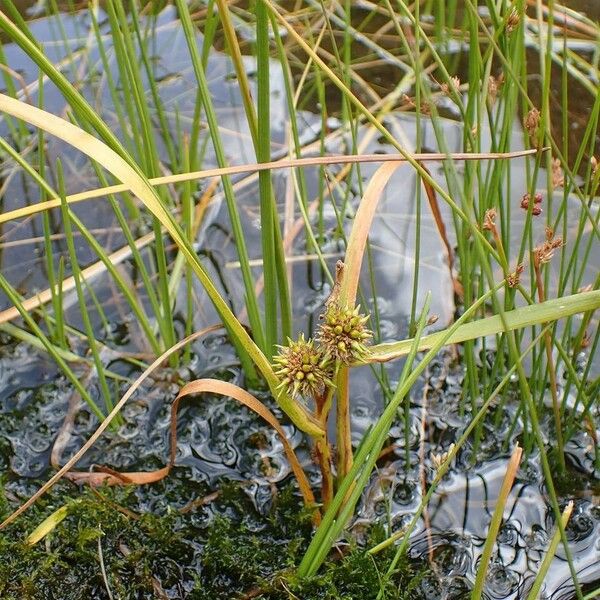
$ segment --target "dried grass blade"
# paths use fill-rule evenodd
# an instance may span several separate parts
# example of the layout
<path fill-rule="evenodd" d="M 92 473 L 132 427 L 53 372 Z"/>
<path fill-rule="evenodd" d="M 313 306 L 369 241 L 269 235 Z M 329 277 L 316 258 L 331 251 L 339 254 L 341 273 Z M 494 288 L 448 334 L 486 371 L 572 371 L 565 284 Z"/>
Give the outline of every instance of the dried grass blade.
<path fill-rule="evenodd" d="M 152 178 L 147 181 L 153 186 L 167 185 L 215 177 L 240 174 L 255 173 L 265 170 L 292 168 L 320 165 L 339 164 L 374 163 L 392 161 L 407 161 L 406 157 L 400 154 L 361 154 L 357 155 L 330 155 L 291 159 L 284 159 L 262 163 L 252 163 L 220 168 L 215 168 Z M 536 149 L 503 153 L 421 153 L 412 155 L 412 158 L 421 162 L 438 162 L 446 160 L 460 161 L 471 160 L 490 160 L 518 158 L 537 153 Z M 0 214 L 0 224 L 21 218 L 60 206 L 60 199 L 55 198 L 49 200 L 24 207 Z M 65 196 L 67 203 L 71 204 L 113 194 L 129 191 L 128 185 L 116 184 Z"/>
<path fill-rule="evenodd" d="M 361 200 L 353 222 L 352 230 L 348 242 L 343 269 L 341 276 L 339 295 L 339 302 L 342 307 L 354 307 L 363 258 L 368 236 L 377 207 L 387 183 L 396 170 L 403 164 L 401 161 L 387 162 L 380 166 L 370 180 Z M 351 424 L 349 390 L 349 368 L 342 365 L 339 369 L 336 380 L 337 393 L 337 416 L 336 420 L 338 444 L 338 476 L 343 479 L 352 467 L 353 461 L 351 438 Z"/>
<path fill-rule="evenodd" d="M 423 179 L 422 180 L 426 193 L 430 209 L 439 234 L 446 251 L 448 259 L 448 266 L 451 278 L 454 284 L 455 290 L 458 284 L 453 274 L 454 260 L 454 254 L 452 246 L 448 238 L 445 224 L 440 210 L 436 192 L 432 185 L 427 180 Z M 429 170 L 422 164 L 423 169 L 429 173 Z"/>
<path fill-rule="evenodd" d="M 0 110 L 49 133 L 65 141 L 92 158 L 110 172 L 146 204 L 149 210 L 158 217 L 166 228 L 176 241 L 181 237 L 171 217 L 162 205 L 152 188 L 140 176 L 120 155 L 103 142 L 75 125 L 53 114 L 0 93 Z"/>
<path fill-rule="evenodd" d="M 92 487 L 107 486 L 144 485 L 158 482 L 169 475 L 172 466 L 169 462 L 169 465 L 160 469 L 152 471 L 132 472 L 123 472 L 114 470 L 104 466 L 94 466 L 95 470 L 85 471 L 69 471 L 63 477 L 78 485 L 82 485 L 86 484 Z"/>
<path fill-rule="evenodd" d="M 267 407 L 253 395 L 239 387 L 229 382 L 213 379 L 199 379 L 186 384 L 180 391 L 173 404 L 171 423 L 171 466 L 175 459 L 176 447 L 176 415 L 179 401 L 186 396 L 204 393 L 213 393 L 233 398 L 263 418 L 279 435 L 285 452 L 298 483 L 300 491 L 307 506 L 315 505 L 315 499 L 308 480 L 293 449 L 288 440 L 284 430 L 279 421 Z"/>
<path fill-rule="evenodd" d="M 53 293 L 52 289 L 48 288 L 27 299 L 22 302 L 23 308 L 28 311 L 34 310 L 42 305 L 51 301 Z M 106 271 L 106 267 L 102 261 L 98 261 L 83 269 L 80 274 L 83 281 L 89 282 L 93 278 Z M 131 247 L 125 246 L 112 253 L 107 257 L 115 266 L 126 260 L 131 254 Z M 54 293 L 60 290 L 64 295 L 75 288 L 75 278 L 71 276 L 56 284 Z M 14 307 L 0 311 L 0 324 L 8 322 L 19 317 L 21 313 Z M 152 233 L 143 236 L 136 241 L 136 248 L 141 249 L 151 243 L 154 239 L 154 234 Z"/>
<path fill-rule="evenodd" d="M 389 180 L 395 171 L 403 164 L 399 161 L 384 163 L 375 173 L 370 180 L 356 213 L 347 247 L 344 264 L 344 271 L 340 286 L 340 301 L 342 305 L 352 306 L 355 302 L 362 262 L 368 236 L 378 203 Z"/>
<path fill-rule="evenodd" d="M 508 463 L 506 471 L 498 496 L 497 502 L 492 517 L 480 560 L 475 582 L 471 596 L 472 600 L 479 600 L 482 598 L 483 590 L 489 563 L 491 558 L 496 538 L 502 522 L 505 506 L 516 476 L 519 466 L 522 454 L 522 448 L 517 444 L 514 449 Z"/>

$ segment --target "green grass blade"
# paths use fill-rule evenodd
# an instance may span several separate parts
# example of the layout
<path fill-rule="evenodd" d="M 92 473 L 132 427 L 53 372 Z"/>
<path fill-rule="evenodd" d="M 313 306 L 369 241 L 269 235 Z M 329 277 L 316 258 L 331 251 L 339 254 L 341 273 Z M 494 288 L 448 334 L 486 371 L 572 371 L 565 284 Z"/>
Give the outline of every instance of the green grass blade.
<path fill-rule="evenodd" d="M 66 242 L 70 260 L 71 269 L 75 283 L 76 291 L 80 312 L 84 327 L 84 331 L 87 337 L 89 347 L 96 368 L 96 372 L 107 411 L 107 413 L 111 411 L 113 406 L 111 395 L 106 379 L 104 366 L 100 357 L 97 346 L 92 324 L 88 313 L 81 278 L 81 270 L 78 261 L 72 232 L 70 211 L 66 202 L 64 199 L 66 195 L 64 184 L 64 177 L 60 158 L 57 162 L 57 170 L 58 188 L 59 196 L 62 200 L 61 211 Z"/>
<path fill-rule="evenodd" d="M 266 341 L 259 314 L 258 306 L 254 290 L 254 283 L 249 265 L 249 259 L 231 179 L 227 175 L 221 179 L 239 259 L 245 291 L 245 301 L 252 332 L 258 346 L 264 352 L 266 348 Z M 188 46 L 195 74 L 213 145 L 219 167 L 226 167 L 227 163 L 218 125 L 218 120 L 212 102 L 199 50 L 196 44 L 194 28 L 188 6 L 183 0 L 175 0 Z"/>
<path fill-rule="evenodd" d="M 552 538 L 542 562 L 539 567 L 537 575 L 527 597 L 527 600 L 538 600 L 542 585 L 553 561 L 557 548 L 561 538 L 560 531 L 558 527 Z M 568 522 L 573 510 L 573 502 L 569 502 L 562 514 L 561 519 L 562 529 L 566 528 Z M 583 597 L 588 599 L 588 596 Z"/>
<path fill-rule="evenodd" d="M 423 337 L 420 342 L 419 349 L 421 350 L 433 347 L 440 339 L 445 338 L 448 344 L 458 343 L 521 328 L 558 320 L 575 314 L 588 312 L 600 308 L 600 290 L 596 290 L 550 300 L 542 303 L 530 305 L 510 311 L 504 313 L 505 325 L 499 315 L 492 316 L 467 323 L 456 329 L 450 337 L 446 338 L 448 329 Z M 403 341 L 381 344 L 373 347 L 368 360 L 372 362 L 384 362 L 407 354 L 412 344 L 412 339 Z"/>

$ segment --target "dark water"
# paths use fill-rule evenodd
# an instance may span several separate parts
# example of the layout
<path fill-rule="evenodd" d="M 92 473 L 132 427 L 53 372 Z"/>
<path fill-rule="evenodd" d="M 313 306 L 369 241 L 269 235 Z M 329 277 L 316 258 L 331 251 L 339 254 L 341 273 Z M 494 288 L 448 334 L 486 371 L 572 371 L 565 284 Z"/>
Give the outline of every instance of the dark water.
<path fill-rule="evenodd" d="M 525 425 L 519 418 L 514 429 L 509 428 L 515 410 L 509 402 L 487 422 L 475 464 L 471 447 L 465 447 L 428 508 L 428 524 L 422 519 L 411 542 L 411 556 L 433 556 L 429 598 L 437 598 L 472 584 L 489 522 L 508 459 L 508 451 L 521 436 Z M 64 432 L 59 463 L 74 452 L 92 431 L 97 421 L 85 406 L 78 406 L 72 427 L 65 430 L 63 422 L 73 400 L 70 387 L 47 358 L 5 335 L 0 348 L 0 462 L 8 491 L 20 497 L 31 490 L 33 481 L 49 476 L 51 455 L 59 432 Z M 364 493 L 352 530 L 359 540 L 376 521 L 400 527 L 418 507 L 424 477 L 431 478 L 430 454 L 442 452 L 459 437 L 471 418 L 459 410 L 464 371 L 448 354 L 442 354 L 412 393 L 409 440 L 410 468 L 406 468 L 403 427 L 399 422 L 391 431 L 398 448 L 380 468 Z M 182 405 L 177 463 L 191 484 L 213 485 L 224 477 L 247 482 L 247 492 L 259 508 L 269 505 L 272 484 L 291 478 L 277 435 L 231 401 L 210 397 Z M 83 470 L 98 462 L 123 470 L 150 469 L 164 464 L 168 439 L 169 403 L 177 391 L 174 375 L 186 380 L 208 376 L 244 383 L 234 352 L 221 334 L 212 334 L 194 346 L 194 359 L 175 373 L 166 370 L 139 391 L 123 412 L 125 423 L 119 431 L 104 435 L 78 466 Z M 384 341 L 406 337 L 415 257 L 414 177 L 408 167 L 398 170 L 381 203 L 370 240 L 374 251 L 375 290 Z M 538 459 L 534 453 L 522 465 L 508 502 L 486 589 L 487 598 L 521 598 L 535 576 L 554 526 Z M 561 494 L 561 501 L 577 501 L 568 533 L 581 583 L 600 582 L 600 511 L 596 496 L 599 480 L 589 439 L 581 433 L 567 445 L 571 483 Z M 160 93 L 179 109 L 183 121 L 192 117 L 195 86 L 183 37 L 169 10 L 160 17 L 156 37 L 157 70 L 161 75 Z M 0 238 L 2 272 L 27 295 L 44 288 L 43 245 L 39 218 L 4 226 Z M 207 73 L 223 130 L 227 156 L 232 164 L 254 161 L 239 94 L 228 58 L 214 52 Z M 433 311 L 444 325 L 454 316 L 453 291 L 443 249 L 428 211 L 422 213 L 423 242 L 419 265 L 421 302 L 427 290 L 433 291 Z M 240 308 L 241 286 L 225 212 L 217 198 L 196 245 L 210 258 L 214 277 Z M 315 260 L 292 261 L 292 293 L 298 331 L 311 329 L 329 291 Z M 356 443 L 381 412 L 383 397 L 370 370 L 361 368 L 352 374 L 354 436 Z M 98 277 L 93 286 L 115 324 L 111 334 L 123 350 L 140 351 L 134 322 L 124 320 L 105 278 Z M 112 250 L 125 244 L 108 206 L 100 201 L 79 205 L 75 211 L 98 230 L 98 241 Z M 56 140 L 48 140 L 49 165 L 58 155 L 69 167 L 69 194 L 98 185 L 85 159 Z M 252 259 L 260 258 L 256 180 L 239 178 L 237 191 Z M 6 161 L 0 167 L 4 189 L 2 208 L 5 212 L 37 198 L 37 190 Z M 281 74 L 272 66 L 273 154 L 284 153 L 286 111 Z M 545 597 L 564 600 L 573 597 L 570 573 L 560 547 L 546 582 Z M 56 23 L 42 19 L 30 22 L 33 31 L 56 63 L 65 57 L 64 47 L 56 39 Z M 411 115 L 391 114 L 387 126 L 409 147 L 415 144 L 415 123 Z M 62 19 L 73 48 L 80 48 L 89 24 L 86 12 Z M 82 89 L 110 119 L 112 104 L 106 88 L 89 77 Z M 314 480 L 318 479 L 305 438 L 291 426 L 285 426 L 292 443 Z M 36 80 L 36 71 L 15 47 L 6 45 L 7 60 L 28 82 Z M 522 160 L 512 163 L 510 195 L 516 203 L 524 191 L 525 167 Z M 299 123 L 304 143 L 318 138 L 320 124 L 316 115 L 304 112 Z M 462 134 L 457 121 L 442 120 L 449 151 L 461 148 Z M 198 287 L 201 309 L 197 315 L 197 327 L 216 321 L 210 304 Z M 331 234 L 323 249 L 331 266 L 343 253 L 342 242 Z M 65 106 L 49 84 L 45 94 L 46 108 L 59 114 Z M 146 488 L 146 510 L 165 510 L 165 499 Z M 280 172 L 274 178 L 278 197 L 284 198 L 291 184 L 288 172 Z M 93 45 L 73 67 L 84 71 L 98 59 Z M 68 295 L 66 317 L 75 327 L 80 326 L 75 297 Z M 115 361 L 110 367 L 128 378 L 138 373 L 125 362 Z M 365 152 L 390 152 L 390 148 L 373 138 L 366 143 Z M 319 170 L 305 170 L 312 195 L 318 190 Z M 423 143 L 429 150 L 437 147 L 432 129 L 426 123 Z M 328 149 L 338 152 L 347 149 L 348 140 L 331 138 Z M 77 249 L 83 265 L 95 258 L 83 243 Z M 305 242 L 298 236 L 290 254 L 302 257 Z M 98 393 L 95 379 L 81 369 L 95 397 Z M 324 214 L 326 230 L 332 231 L 336 215 Z M 542 414 L 543 431 L 550 431 L 551 414 Z M 569 205 L 575 227 L 579 206 L 574 200 Z M 376 167 L 362 167 L 361 177 L 366 182 Z M 350 189 L 351 205 L 360 197 L 358 185 Z M 587 280 L 597 272 L 598 263 L 589 262 Z M 216 162 L 209 149 L 203 166 L 210 167 Z M 57 255 L 66 251 L 60 239 L 55 246 Z M 515 215 L 514 236 L 519 239 L 519 221 Z M 443 173 L 434 167 L 433 174 L 443 183 Z M 519 147 L 520 132 L 515 131 L 514 149 Z M 397 376 L 398 365 L 389 369 L 389 377 Z M 249 71 L 254 59 L 247 57 Z"/>

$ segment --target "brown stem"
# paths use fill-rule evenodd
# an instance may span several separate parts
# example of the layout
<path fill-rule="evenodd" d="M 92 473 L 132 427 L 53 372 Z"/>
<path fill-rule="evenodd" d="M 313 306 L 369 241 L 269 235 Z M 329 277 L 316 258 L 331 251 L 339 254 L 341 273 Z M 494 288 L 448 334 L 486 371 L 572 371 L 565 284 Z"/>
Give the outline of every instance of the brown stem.
<path fill-rule="evenodd" d="M 333 389 L 326 389 L 323 394 L 315 398 L 316 410 L 316 416 L 320 423 L 325 435 L 315 441 L 315 451 L 316 459 L 320 469 L 322 477 L 322 482 L 321 499 L 325 510 L 329 507 L 334 495 L 334 481 L 332 471 L 332 458 L 327 429 L 327 423 L 331 406 L 333 394 Z"/>
<path fill-rule="evenodd" d="M 337 412 L 336 417 L 337 439 L 337 452 L 338 456 L 337 465 L 337 475 L 340 482 L 351 469 L 353 462 L 353 458 L 351 436 L 351 424 L 349 394 L 349 369 L 344 366 L 340 368 L 337 379 Z"/>
<path fill-rule="evenodd" d="M 321 471 L 322 481 L 321 499 L 325 510 L 329 507 L 334 495 L 333 478 L 331 467 L 331 450 L 327 435 L 316 441 L 315 449 L 318 463 Z"/>

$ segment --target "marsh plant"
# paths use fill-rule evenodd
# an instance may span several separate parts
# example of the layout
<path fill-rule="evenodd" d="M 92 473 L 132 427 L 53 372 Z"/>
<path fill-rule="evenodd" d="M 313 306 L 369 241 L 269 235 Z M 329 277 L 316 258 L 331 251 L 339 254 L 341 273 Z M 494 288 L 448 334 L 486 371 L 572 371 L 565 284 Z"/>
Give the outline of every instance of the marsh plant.
<path fill-rule="evenodd" d="M 290 9 L 269 0 L 255 0 L 247 9 L 222 0 L 199 3 L 175 0 L 172 24 L 185 39 L 189 72 L 196 79 L 192 116 L 187 120 L 161 98 L 152 52 L 152 33 L 158 22 L 150 3 L 91 2 L 85 45 L 75 51 L 63 35 L 67 59 L 56 65 L 10 0 L 0 10 L 0 29 L 36 66 L 39 76 L 20 93 L 9 65 L 2 71 L 6 93 L 0 94 L 5 136 L 0 142 L 4 158 L 37 186 L 40 201 L 1 213 L 0 223 L 39 217 L 45 251 L 48 289 L 26 299 L 2 273 L 0 285 L 13 308 L 2 316 L 2 330 L 48 353 L 101 423 L 92 437 L 26 502 L 0 525 L 5 528 L 64 475 L 77 482 L 147 484 L 166 476 L 175 460 L 176 439 L 172 438 L 170 465 L 155 473 L 75 472 L 72 468 L 108 427 L 118 428 L 121 409 L 149 375 L 167 362 L 174 366 L 187 357 L 185 347 L 208 331 L 195 331 L 195 283 L 200 282 L 238 354 L 249 389 L 212 378 L 186 383 L 172 406 L 174 420 L 180 397 L 210 393 L 232 398 L 259 414 L 281 437 L 300 490 L 317 527 L 296 576 L 314 576 L 348 524 L 395 422 L 403 421 L 407 431 L 409 391 L 444 345 L 461 344 L 465 378 L 460 410 L 470 414 L 469 424 L 448 451 L 438 456 L 425 494 L 407 526 L 367 552 L 374 554 L 395 544 L 397 552 L 383 580 L 392 575 L 428 502 L 461 448 L 469 441 L 477 449 L 483 418 L 499 403 L 507 402 L 507 385 L 519 386 L 519 413 L 526 420 L 522 451 L 538 453 L 557 528 L 548 556 L 562 539 L 578 596 L 582 595 L 564 530 L 570 512 L 562 511 L 552 480 L 565 472 L 564 443 L 584 427 L 595 429 L 592 407 L 600 388 L 591 365 L 600 339 L 593 312 L 600 306 L 598 274 L 590 280 L 585 268 L 599 241 L 597 198 L 600 176 L 595 156 L 600 99 L 587 74 L 598 78 L 598 60 L 590 62 L 570 47 L 570 39 L 598 39 L 598 24 L 565 9 L 564 38 L 557 39 L 558 5 L 537 3 L 534 16 L 528 16 L 523 2 L 486 2 L 486 18 L 472 0 L 457 12 L 456 2 L 375 2 L 369 17 L 350 3 L 298 2 Z M 415 173 L 415 251 L 409 319 L 410 339 L 381 342 L 376 288 L 359 285 L 361 271 L 373 282 L 369 233 L 385 188 L 401 166 Z M 320 265 L 324 286 L 331 290 L 315 329 L 295 335 L 288 269 L 290 240 L 284 229 L 272 172 L 288 168 L 293 174 L 292 196 L 307 254 Z M 92 309 L 108 322 L 88 280 L 93 272 L 106 273 L 136 323 L 153 359 L 125 357 L 144 372 L 117 402 L 118 375 L 108 368 L 109 345 L 95 330 L 89 316 Z M 208 62 L 217 37 L 229 56 L 256 162 L 230 166 L 207 76 Z M 218 188 L 226 209 L 239 266 L 242 306 L 233 303 L 195 244 L 206 206 Z M 432 333 L 431 294 L 420 295 L 422 217 L 427 210 L 442 243 L 458 306 L 456 321 Z M 551 112 L 551 68 L 564 73 L 559 92 L 566 103 L 570 76 L 593 98 L 579 147 L 570 149 L 566 121 L 558 140 Z M 352 446 L 350 370 L 371 367 L 379 376 L 386 404 L 357 447 Z M 321 472 L 320 489 L 313 489 L 274 412 L 248 390 L 266 387 L 286 418 L 310 439 Z M 47 159 L 45 142 L 48 135 L 70 145 L 90 160 L 99 187 L 70 194 L 64 164 Z M 125 243 L 117 252 L 105 249 L 75 210 L 76 203 L 103 198 L 110 207 Z M 260 281 L 252 267 L 237 194 L 241 186 L 233 175 L 257 182 L 261 256 Z M 273 159 L 271 133 L 271 60 L 281 67 L 289 122 L 286 155 Z M 493 517 L 473 593 L 480 598 L 507 494 L 518 469 L 522 449 L 516 446 Z M 94 49 L 87 85 L 101 72 L 114 112 L 103 116 L 76 76 L 78 60 Z M 370 62 L 391 64 L 399 73 L 398 82 L 381 98 L 358 74 Z M 298 130 L 301 105 L 315 97 L 322 127 L 313 146 L 301 142 Z M 410 148 L 389 123 L 397 108 L 414 113 L 417 142 Z M 344 256 L 335 269 L 325 251 L 324 209 L 336 215 L 334 233 Z M 374 17 L 383 17 L 397 44 L 392 53 L 364 32 Z M 525 55 L 532 44 L 539 54 L 540 97 L 532 99 Z M 510 203 L 511 163 L 517 159 L 527 166 L 520 203 Z M 460 122 L 460 152 L 448 152 L 440 111 Z M 551 396 L 556 444 L 547 445 L 539 419 L 548 392 Z M 456 76 L 457 60 L 448 49 L 467 35 L 468 78 Z M 82 326 L 64 322 L 63 297 L 71 289 L 76 294 Z M 65 101 L 64 117 L 45 110 L 44 87 L 50 83 Z M 73 365 L 85 364 L 98 378 L 100 395 L 93 396 Z M 59 220 L 66 245 L 66 256 L 56 256 L 50 214 Z M 98 260 L 81 268 L 74 239 L 83 239 Z M 118 265 L 127 256 L 144 291 L 142 299 Z M 399 359 L 404 361 L 392 387 L 380 365 Z M 65 517 L 64 511 L 53 514 L 32 539 L 38 541 Z M 331 133 L 327 97 L 335 89 L 339 120 Z M 388 153 L 366 154 L 361 136 L 386 144 Z M 310 198 L 306 171 L 319 168 L 318 197 Z M 256 77 L 249 77 L 244 36 L 250 31 Z M 423 152 L 425 123 L 441 152 Z M 334 26 L 342 41 L 328 50 L 322 46 Z M 192 181 L 211 181 L 200 199 L 192 193 Z M 348 154 L 331 154 L 328 143 L 348 142 Z M 365 182 L 360 168 L 375 161 L 381 164 Z M 521 128 L 520 150 L 511 149 L 515 125 Z M 515 243 L 514 213 L 524 221 Z M 367 54 L 353 56 L 354 44 L 364 44 Z M 352 204 L 351 183 L 357 182 L 359 200 Z M 202 165 L 207 146 L 215 164 Z M 173 314 L 184 314 L 183 336 Z M 578 210 L 574 225 L 568 215 L 573 203 Z M 442 177 L 432 176 L 431 165 L 438 166 Z M 585 366 L 575 364 L 585 349 Z M 590 436 L 600 468 L 595 435 Z M 572 393 L 573 406 L 562 400 Z"/>

